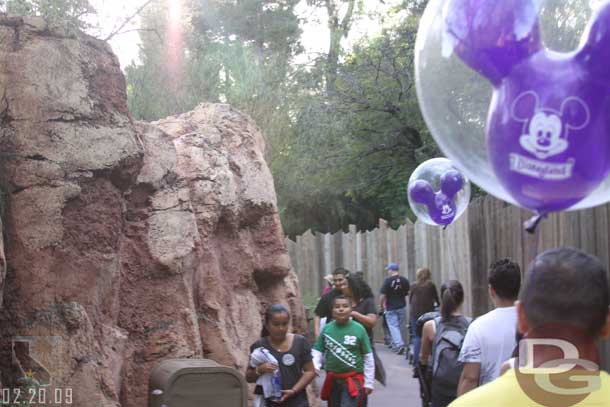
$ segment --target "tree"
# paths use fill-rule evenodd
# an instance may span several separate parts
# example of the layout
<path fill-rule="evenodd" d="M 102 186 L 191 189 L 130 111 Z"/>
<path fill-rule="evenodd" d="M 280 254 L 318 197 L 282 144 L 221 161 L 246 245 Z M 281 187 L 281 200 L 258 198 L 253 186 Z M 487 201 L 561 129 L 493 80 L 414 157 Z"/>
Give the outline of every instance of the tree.
<path fill-rule="evenodd" d="M 329 49 L 326 58 L 326 67 L 325 71 L 326 87 L 326 91 L 329 96 L 335 91 L 335 85 L 339 60 L 342 53 L 341 41 L 348 36 L 350 30 L 353 22 L 355 8 L 356 4 L 356 0 L 319 0 L 317 4 L 321 4 L 326 8 L 328 20 L 328 24 L 330 39 Z M 342 18 L 340 15 L 342 5 L 346 5 Z"/>
<path fill-rule="evenodd" d="M 70 32 L 74 32 L 87 29 L 90 25 L 85 21 L 85 17 L 95 11 L 88 0 L 6 0 L 4 6 L 8 15 L 16 15 L 39 16 L 45 18 L 50 24 L 62 26 Z"/>
<path fill-rule="evenodd" d="M 331 97 L 322 90 L 316 95 L 301 95 L 301 106 L 296 110 L 295 131 L 297 138 L 282 152 L 284 156 L 273 161 L 272 171 L 283 174 L 276 182 L 284 227 L 288 234 L 298 234 L 308 228 L 325 232 L 333 232 L 353 223 L 363 230 L 375 227 L 379 217 L 390 220 L 395 227 L 403 221 L 408 212 L 405 190 L 408 177 L 417 164 L 439 153 L 428 132 L 420 114 L 415 91 L 413 73 L 413 55 L 418 16 L 412 15 L 397 27 L 385 30 L 378 38 L 363 41 L 347 54 L 337 67 L 335 89 Z"/>
<path fill-rule="evenodd" d="M 286 99 L 290 87 L 291 61 L 294 55 L 301 51 L 299 22 L 293 10 L 298 0 L 244 0 L 238 1 L 204 0 L 190 2 L 184 42 L 184 70 L 180 89 L 175 91 L 165 89 L 164 84 L 175 82 L 165 71 L 163 36 L 166 30 L 166 14 L 161 4 L 157 3 L 145 15 L 143 24 L 146 29 L 142 34 L 141 64 L 130 66 L 127 70 L 130 108 L 135 117 L 150 120 L 191 109 L 200 102 L 226 102 L 252 116 L 270 140 L 285 133 L 289 122 Z M 152 89 L 152 84 L 159 89 Z"/>
<path fill-rule="evenodd" d="M 554 50 L 567 52 L 576 49 L 580 41 L 580 37 L 583 33 L 584 29 L 592 14 L 589 0 L 547 0 L 542 4 L 541 17 L 541 27 L 546 45 Z"/>

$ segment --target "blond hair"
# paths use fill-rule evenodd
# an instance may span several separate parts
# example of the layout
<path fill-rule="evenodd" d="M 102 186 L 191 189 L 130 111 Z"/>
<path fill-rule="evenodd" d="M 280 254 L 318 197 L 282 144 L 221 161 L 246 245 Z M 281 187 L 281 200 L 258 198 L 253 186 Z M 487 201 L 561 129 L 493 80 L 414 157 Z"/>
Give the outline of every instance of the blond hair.
<path fill-rule="evenodd" d="M 416 279 L 418 284 L 422 284 L 426 282 L 431 280 L 431 273 L 429 269 L 427 268 L 421 268 L 417 270 L 416 275 Z"/>

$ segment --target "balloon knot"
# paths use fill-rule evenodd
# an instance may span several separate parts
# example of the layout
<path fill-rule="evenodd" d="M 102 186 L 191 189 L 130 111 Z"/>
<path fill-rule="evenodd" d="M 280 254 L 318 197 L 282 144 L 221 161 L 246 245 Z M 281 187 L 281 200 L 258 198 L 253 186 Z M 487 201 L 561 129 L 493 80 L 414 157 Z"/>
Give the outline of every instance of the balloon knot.
<path fill-rule="evenodd" d="M 531 234 L 534 234 L 536 230 L 542 219 L 546 218 L 548 216 L 545 214 L 537 214 L 526 221 L 525 221 L 523 225 L 526 231 Z"/>

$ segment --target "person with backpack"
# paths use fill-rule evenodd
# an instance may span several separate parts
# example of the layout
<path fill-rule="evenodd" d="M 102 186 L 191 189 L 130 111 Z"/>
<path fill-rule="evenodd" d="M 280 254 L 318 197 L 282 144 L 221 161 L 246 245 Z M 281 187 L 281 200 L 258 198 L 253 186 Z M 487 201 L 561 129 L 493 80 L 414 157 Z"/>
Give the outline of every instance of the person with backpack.
<path fill-rule="evenodd" d="M 425 323 L 423 327 L 420 357 L 420 368 L 423 373 L 430 378 L 431 400 L 431 407 L 447 407 L 457 396 L 457 389 L 462 370 L 464 365 L 458 359 L 464 338 L 471 320 L 460 313 L 464 298 L 464 292 L 462 284 L 456 280 L 451 280 L 441 286 L 441 315 Z"/>
<path fill-rule="evenodd" d="M 399 266 L 395 263 L 389 263 L 385 270 L 390 274 L 384 281 L 380 290 L 381 294 L 379 300 L 380 308 L 385 310 L 384 314 L 390 331 L 392 342 L 392 350 L 400 355 L 404 354 L 405 348 L 401 330 L 406 321 L 406 302 L 405 298 L 409 293 L 409 281 L 404 277 L 399 274 Z"/>
<path fill-rule="evenodd" d="M 518 330 L 523 336 L 517 357 L 505 373 L 496 379 L 464 394 L 452 403 L 451 407 L 491 406 L 496 407 L 528 407 L 547 406 L 600 407 L 610 405 L 610 374 L 601 369 L 600 340 L 607 340 L 610 336 L 610 294 L 607 269 L 599 259 L 578 249 L 567 247 L 561 247 L 540 253 L 530 264 L 516 305 Z"/>
<path fill-rule="evenodd" d="M 517 317 L 516 308 L 514 304 L 518 297 L 521 281 L 521 273 L 519 265 L 506 257 L 491 264 L 489 274 L 489 294 L 495 307 L 495 309 L 475 319 L 468 329 L 460 355 L 459 360 L 464 363 L 464 367 L 458 388 L 458 395 L 462 395 L 475 388 L 496 379 L 500 374 L 502 363 L 510 358 L 516 346 Z"/>

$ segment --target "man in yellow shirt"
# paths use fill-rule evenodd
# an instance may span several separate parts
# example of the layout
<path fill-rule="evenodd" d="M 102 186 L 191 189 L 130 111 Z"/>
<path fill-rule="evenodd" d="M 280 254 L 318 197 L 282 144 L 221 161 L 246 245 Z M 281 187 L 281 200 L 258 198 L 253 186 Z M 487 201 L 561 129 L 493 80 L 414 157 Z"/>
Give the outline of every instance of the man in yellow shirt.
<path fill-rule="evenodd" d="M 455 400 L 449 407 L 531 407 L 544 406 L 553 407 L 610 406 L 610 374 L 599 369 L 598 339 L 610 337 L 610 296 L 606 271 L 600 261 L 595 257 L 573 248 L 559 248 L 547 251 L 537 256 L 531 264 L 525 279 L 525 285 L 517 302 L 518 330 L 526 337 L 520 341 L 519 354 L 514 363 L 514 367 L 494 381 L 467 393 Z"/>

